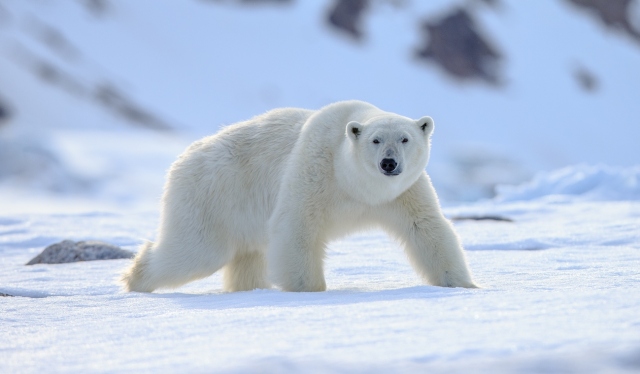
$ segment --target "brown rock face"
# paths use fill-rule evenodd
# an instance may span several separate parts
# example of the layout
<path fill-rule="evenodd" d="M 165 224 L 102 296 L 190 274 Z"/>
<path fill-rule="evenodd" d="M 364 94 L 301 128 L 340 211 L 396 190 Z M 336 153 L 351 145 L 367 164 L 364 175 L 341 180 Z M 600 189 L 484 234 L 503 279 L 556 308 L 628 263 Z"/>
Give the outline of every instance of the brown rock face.
<path fill-rule="evenodd" d="M 417 58 L 432 61 L 439 65 L 449 74 L 460 79 L 480 79 L 492 84 L 499 84 L 498 64 L 501 57 L 495 48 L 480 34 L 472 17 L 466 9 L 458 9 L 439 19 L 424 22 L 422 27 L 425 38 L 424 46 L 417 51 Z"/>

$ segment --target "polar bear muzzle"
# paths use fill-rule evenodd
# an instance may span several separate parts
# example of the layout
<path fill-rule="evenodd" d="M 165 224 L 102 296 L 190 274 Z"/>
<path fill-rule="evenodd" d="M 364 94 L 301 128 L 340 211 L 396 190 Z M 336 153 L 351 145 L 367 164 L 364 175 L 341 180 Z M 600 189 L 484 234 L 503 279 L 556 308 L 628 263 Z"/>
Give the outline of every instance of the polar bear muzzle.
<path fill-rule="evenodd" d="M 398 169 L 398 164 L 395 159 L 391 158 L 383 158 L 379 165 L 381 170 L 385 175 L 390 176 L 395 176 L 399 175 L 402 171 L 399 167 Z"/>

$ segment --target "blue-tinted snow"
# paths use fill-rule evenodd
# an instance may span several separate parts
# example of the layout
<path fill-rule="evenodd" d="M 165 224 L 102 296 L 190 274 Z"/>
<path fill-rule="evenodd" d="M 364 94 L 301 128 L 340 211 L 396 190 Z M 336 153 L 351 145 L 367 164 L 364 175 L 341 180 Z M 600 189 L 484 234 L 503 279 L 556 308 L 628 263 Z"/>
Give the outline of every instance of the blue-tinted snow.
<path fill-rule="evenodd" d="M 559 203 L 537 201 L 463 207 L 469 213 L 497 212 L 514 218 L 514 222 L 461 222 L 456 225 L 466 247 L 469 261 L 481 289 L 471 290 L 434 287 L 422 284 L 410 267 L 399 245 L 377 232 L 359 234 L 330 244 L 326 263 L 327 293 L 284 293 L 273 289 L 228 294 L 221 292 L 221 274 L 175 289 L 151 294 L 123 293 L 116 280 L 130 260 L 116 260 L 54 265 L 23 266 L 48 241 L 84 238 L 105 240 L 133 250 L 142 239 L 153 237 L 157 214 L 120 214 L 14 215 L 0 218 L 0 292 L 16 296 L 0 298 L 2 372 L 79 371 L 126 371 L 321 372 L 559 372 L 632 372 L 638 369 L 640 286 L 640 240 L 638 233 L 640 202 L 587 202 Z"/>
<path fill-rule="evenodd" d="M 580 164 L 545 173 L 541 172 L 528 182 L 517 186 L 498 186 L 498 201 L 508 201 L 529 200 L 541 198 L 558 199 L 563 197 L 571 199 L 598 201 L 640 200 L 640 167 L 613 167 L 601 164 L 595 165 Z"/>

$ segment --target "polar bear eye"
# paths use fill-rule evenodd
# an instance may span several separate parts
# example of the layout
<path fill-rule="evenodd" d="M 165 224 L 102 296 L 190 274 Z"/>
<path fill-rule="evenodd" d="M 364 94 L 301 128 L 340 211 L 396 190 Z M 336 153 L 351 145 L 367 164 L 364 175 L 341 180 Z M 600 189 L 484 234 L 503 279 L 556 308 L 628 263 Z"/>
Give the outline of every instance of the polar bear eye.
<path fill-rule="evenodd" d="M 381 142 L 377 139 L 374 139 L 373 142 L 374 144 L 378 144 Z"/>
<path fill-rule="evenodd" d="M 408 141 L 408 139 L 407 138 L 403 138 L 402 141 L 402 143 L 407 143 Z"/>

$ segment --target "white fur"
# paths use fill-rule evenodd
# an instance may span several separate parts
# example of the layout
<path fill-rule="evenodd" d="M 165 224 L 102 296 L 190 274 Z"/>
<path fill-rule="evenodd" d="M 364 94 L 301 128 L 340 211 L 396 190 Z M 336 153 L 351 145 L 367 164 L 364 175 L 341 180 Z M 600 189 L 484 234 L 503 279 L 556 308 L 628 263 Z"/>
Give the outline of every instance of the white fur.
<path fill-rule="evenodd" d="M 122 278 L 128 291 L 150 291 L 163 287 L 177 287 L 187 282 L 208 276 L 225 266 L 224 287 L 228 292 L 270 287 L 267 278 L 267 262 L 271 279 L 285 291 L 321 291 L 326 289 L 323 267 L 326 245 L 329 241 L 362 229 L 380 226 L 403 243 L 412 265 L 424 280 L 433 285 L 457 287 L 474 287 L 461 245 L 451 225 L 441 213 L 436 194 L 424 169 L 427 165 L 433 121 L 428 117 L 415 120 L 386 112 L 364 102 L 349 101 L 332 104 L 317 111 L 297 109 L 277 109 L 247 121 L 227 127 L 217 134 L 193 143 L 170 168 L 165 189 L 157 243 L 146 243 Z M 399 175 L 384 175 L 380 164 L 385 157 L 397 160 Z"/>

